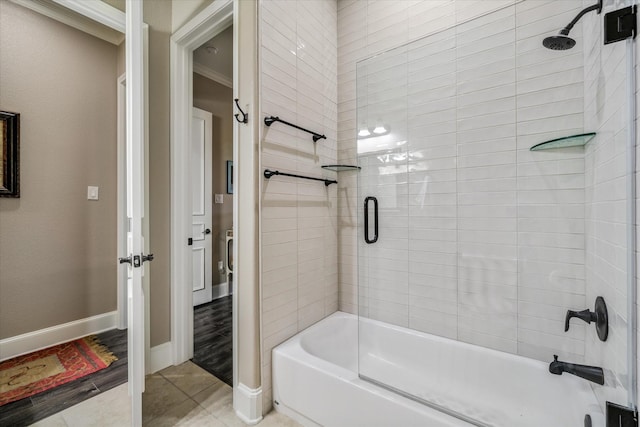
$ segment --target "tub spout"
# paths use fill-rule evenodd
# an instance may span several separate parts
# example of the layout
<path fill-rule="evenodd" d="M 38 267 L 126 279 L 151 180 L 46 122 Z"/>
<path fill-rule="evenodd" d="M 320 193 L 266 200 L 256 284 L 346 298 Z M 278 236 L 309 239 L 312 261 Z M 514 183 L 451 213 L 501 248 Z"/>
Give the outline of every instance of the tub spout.
<path fill-rule="evenodd" d="M 549 372 L 556 375 L 560 375 L 564 372 L 572 374 L 592 382 L 602 385 L 604 385 L 604 374 L 603 369 L 599 367 L 575 364 L 559 361 L 557 355 L 554 355 L 554 361 L 551 362 L 549 366 Z"/>

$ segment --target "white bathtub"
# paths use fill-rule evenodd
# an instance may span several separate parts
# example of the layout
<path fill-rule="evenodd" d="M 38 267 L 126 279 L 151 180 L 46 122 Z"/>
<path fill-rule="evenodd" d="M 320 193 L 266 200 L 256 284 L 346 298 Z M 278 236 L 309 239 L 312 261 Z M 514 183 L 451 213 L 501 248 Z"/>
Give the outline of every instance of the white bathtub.
<path fill-rule="evenodd" d="M 565 373 L 561 376 L 550 374 L 546 363 L 406 329 L 371 320 L 361 320 L 359 329 L 357 316 L 337 312 L 295 336 L 272 350 L 274 408 L 307 426 L 348 427 L 364 426 L 433 427 L 468 427 L 473 425 L 503 427 L 583 427 L 586 412 L 591 415 L 594 427 L 604 426 L 604 419 L 589 382 Z M 409 398 L 364 380 L 358 376 L 358 328 L 360 335 L 360 373 L 379 382 L 416 397 Z M 439 407 L 462 416 L 451 416 L 433 407 Z M 433 408 L 419 401 L 429 401 Z"/>

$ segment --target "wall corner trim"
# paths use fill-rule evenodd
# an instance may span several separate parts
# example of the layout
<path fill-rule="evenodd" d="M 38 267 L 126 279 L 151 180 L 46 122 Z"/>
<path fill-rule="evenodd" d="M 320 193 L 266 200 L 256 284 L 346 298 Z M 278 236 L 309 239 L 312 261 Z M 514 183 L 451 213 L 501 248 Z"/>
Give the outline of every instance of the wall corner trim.
<path fill-rule="evenodd" d="M 84 337 L 88 335 L 100 333 L 117 327 L 118 311 L 110 312 L 62 324 L 16 336 L 0 340 L 0 361 L 1 361 L 73 340 Z"/>
<path fill-rule="evenodd" d="M 150 362 L 147 368 L 147 374 L 151 374 L 173 365 L 172 343 L 173 342 L 169 341 L 162 344 L 155 346 L 150 349 Z"/>
<path fill-rule="evenodd" d="M 249 425 L 254 425 L 258 423 L 262 420 L 262 388 L 260 387 L 252 389 L 239 382 L 233 390 L 233 405 L 236 415 L 245 423 Z"/>

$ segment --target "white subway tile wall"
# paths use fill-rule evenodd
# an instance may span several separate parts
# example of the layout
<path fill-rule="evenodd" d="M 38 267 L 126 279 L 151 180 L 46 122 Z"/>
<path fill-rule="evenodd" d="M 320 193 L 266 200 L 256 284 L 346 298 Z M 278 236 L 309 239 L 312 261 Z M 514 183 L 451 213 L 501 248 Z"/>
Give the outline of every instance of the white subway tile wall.
<path fill-rule="evenodd" d="M 415 329 L 547 361 L 555 354 L 568 361 L 593 364 L 608 369 L 607 386 L 599 389 L 599 399 L 626 403 L 626 328 L 625 143 L 626 139 L 625 44 L 602 46 L 602 16 L 588 15 L 570 33 L 579 43 L 569 51 L 554 52 L 541 47 L 542 39 L 564 27 L 589 1 L 436 1 L 384 2 L 372 0 L 338 0 L 338 158 L 340 163 L 361 163 L 362 173 L 343 178 L 339 185 L 339 309 L 377 318 Z M 568 333 L 563 332 L 566 309 L 592 308 L 597 295 L 603 295 L 609 304 L 612 334 L 606 344 L 598 341 L 593 327 L 573 321 Z M 380 241 L 372 246 L 364 245 L 357 215 L 363 215 L 363 197 L 374 194 L 380 198 Z M 528 149 L 540 141 L 590 131 L 599 133 L 587 147 L 535 152 Z M 355 139 L 359 129 L 384 121 L 398 132 L 395 138 L 385 137 L 399 148 L 375 151 L 375 141 Z"/>
<path fill-rule="evenodd" d="M 310 134 L 279 123 L 263 127 L 261 135 L 261 168 L 315 177 L 339 178 L 336 173 L 321 169 L 321 165 L 337 163 L 337 6 L 335 1 L 315 0 L 265 0 L 260 2 L 260 27 L 261 47 L 260 56 L 261 78 L 260 85 L 261 117 L 274 116 L 327 136 L 314 144 Z M 262 181 L 261 213 L 262 263 L 262 370 L 263 412 L 271 410 L 271 349 L 308 326 L 336 311 L 338 307 L 338 244 L 337 185 L 326 187 L 320 182 L 277 176 Z"/>
<path fill-rule="evenodd" d="M 572 19 L 582 7 L 581 2 L 524 2 L 516 5 L 516 99 L 517 131 L 516 148 L 517 156 L 518 304 L 518 354 L 550 362 L 555 354 L 568 361 L 584 362 L 585 325 L 573 323 L 569 333 L 564 333 L 564 319 L 567 309 L 582 309 L 585 305 L 584 203 L 585 199 L 584 164 L 584 148 L 575 148 L 532 152 L 528 148 L 542 141 L 583 132 L 586 125 L 583 118 L 584 100 L 582 26 L 576 26 L 571 34 L 579 43 L 570 51 L 552 51 L 541 46 L 541 39 L 556 32 Z"/>
<path fill-rule="evenodd" d="M 627 270 L 626 249 L 626 148 L 628 124 L 626 118 L 627 105 L 626 84 L 626 47 L 624 42 L 603 46 L 603 28 L 596 16 L 587 16 L 584 22 L 585 50 L 590 53 L 585 56 L 585 120 L 590 130 L 597 133 L 595 139 L 586 146 L 585 159 L 586 202 L 585 206 L 586 262 L 586 303 L 591 309 L 597 296 L 601 296 L 606 300 L 609 316 L 609 336 L 606 342 L 599 341 L 592 327 L 587 327 L 585 358 L 587 363 L 606 368 L 609 372 L 606 387 L 595 389 L 600 402 L 610 401 L 622 403 L 627 402 Z M 618 7 L 605 3 L 604 13 Z"/>
<path fill-rule="evenodd" d="M 585 305 L 584 262 L 584 156 L 581 149 L 531 153 L 529 147 L 543 140 L 583 131 L 583 65 L 581 43 L 570 54 L 543 49 L 541 39 L 580 11 L 582 2 L 409 2 L 385 11 L 392 16 L 418 17 L 417 9 L 451 17 L 448 29 L 423 23 L 421 36 L 429 36 L 364 61 L 370 54 L 386 50 L 370 35 L 386 30 L 374 17 L 379 12 L 378 2 L 338 2 L 339 162 L 359 162 L 363 168 L 357 180 L 342 180 L 340 187 L 340 308 L 419 330 L 547 361 L 556 353 L 569 360 L 583 362 L 585 327 L 579 324 L 566 335 L 562 327 L 566 309 Z M 364 244 L 355 214 L 363 214 L 362 199 L 374 194 L 380 202 L 380 241 L 374 245 Z M 387 136 L 355 140 L 354 135 L 363 127 L 371 128 L 382 121 L 393 130 Z M 343 40 L 368 46 L 366 50 L 343 50 Z M 394 23 L 398 34 L 404 34 L 410 18 Z M 367 18 L 366 25 L 356 29 L 351 25 L 357 15 Z M 573 79 L 568 86 L 556 75 L 569 73 Z M 572 34 L 580 41 L 581 31 L 577 27 Z"/>

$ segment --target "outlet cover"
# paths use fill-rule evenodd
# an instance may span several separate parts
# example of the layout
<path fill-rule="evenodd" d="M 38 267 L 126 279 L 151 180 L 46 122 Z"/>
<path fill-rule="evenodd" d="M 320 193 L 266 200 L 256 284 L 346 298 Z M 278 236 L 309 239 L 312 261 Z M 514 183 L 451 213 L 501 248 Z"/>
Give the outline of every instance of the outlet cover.
<path fill-rule="evenodd" d="M 215 203 L 218 204 L 222 204 L 224 201 L 224 195 L 222 194 L 215 194 Z"/>
<path fill-rule="evenodd" d="M 99 187 L 95 186 L 88 186 L 87 197 L 88 200 L 99 200 Z"/>

